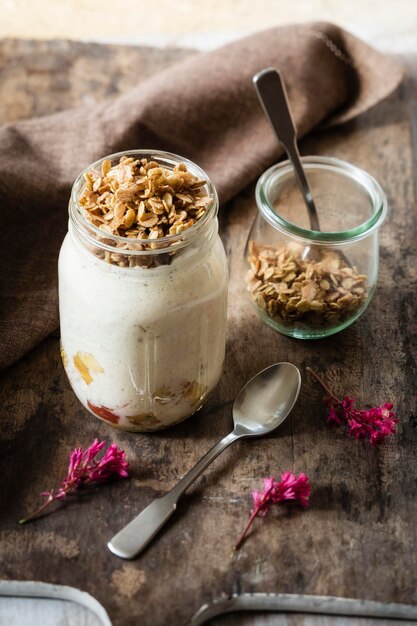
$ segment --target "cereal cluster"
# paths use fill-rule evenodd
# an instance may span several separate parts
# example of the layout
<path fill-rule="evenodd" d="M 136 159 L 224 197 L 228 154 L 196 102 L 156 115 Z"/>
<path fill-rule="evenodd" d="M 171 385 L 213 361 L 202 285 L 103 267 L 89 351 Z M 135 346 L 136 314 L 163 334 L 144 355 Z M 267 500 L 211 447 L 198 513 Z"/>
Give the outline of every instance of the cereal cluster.
<path fill-rule="evenodd" d="M 350 316 L 363 305 L 367 298 L 366 275 L 360 274 L 338 253 L 324 248 L 318 251 L 318 256 L 308 255 L 304 258 L 303 254 L 305 249 L 300 245 L 292 243 L 279 248 L 257 244 L 252 240 L 249 245 L 248 261 L 251 267 L 247 276 L 247 287 L 253 299 L 258 306 L 265 310 L 269 316 L 284 324 L 303 323 L 316 326 L 337 324 Z"/>
<path fill-rule="evenodd" d="M 122 156 L 118 164 L 112 165 L 109 160 L 103 160 L 100 173 L 93 170 L 85 174 L 86 183 L 80 195 L 79 202 L 84 209 L 87 217 L 93 224 L 109 234 L 121 236 L 132 239 L 151 240 L 172 235 L 177 235 L 194 225 L 206 212 L 213 200 L 204 191 L 205 181 L 194 176 L 182 162 L 171 170 L 154 161 L 148 162 L 146 158 L 137 161 L 133 157 Z"/>

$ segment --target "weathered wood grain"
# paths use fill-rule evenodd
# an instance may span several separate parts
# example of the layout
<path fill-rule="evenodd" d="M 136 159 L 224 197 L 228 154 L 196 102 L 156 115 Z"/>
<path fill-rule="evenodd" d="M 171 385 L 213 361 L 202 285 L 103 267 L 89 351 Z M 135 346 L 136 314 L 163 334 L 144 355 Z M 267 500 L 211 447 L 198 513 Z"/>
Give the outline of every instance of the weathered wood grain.
<path fill-rule="evenodd" d="M 200 605 L 224 594 L 241 591 L 307 593 L 417 603 L 417 433 L 416 428 L 417 324 L 416 319 L 417 229 L 411 120 L 417 62 L 409 56 L 410 76 L 398 93 L 350 125 L 307 138 L 301 152 L 335 155 L 365 168 L 382 183 L 390 203 L 390 214 L 381 231 L 381 265 L 378 289 L 365 315 L 353 326 L 328 340 L 303 342 L 278 335 L 260 322 L 248 301 L 243 286 L 243 247 L 255 211 L 252 186 L 221 211 L 221 232 L 229 258 L 231 276 L 227 357 L 222 381 L 199 415 L 170 430 L 154 435 L 136 435 L 115 431 L 86 414 L 71 391 L 60 363 L 57 338 L 50 338 L 3 375 L 0 427 L 1 447 L 0 462 L 1 488 L 0 577 L 74 585 L 92 594 L 106 607 L 115 626 L 184 625 Z M 121 91 L 188 52 L 49 42 L 4 42 L 0 44 L 0 117 L 4 121 L 47 112 Z M 260 369 L 280 359 L 293 362 L 303 371 L 303 387 L 298 405 L 276 435 L 257 441 L 237 443 L 215 462 L 184 499 L 176 515 L 159 537 L 138 560 L 129 563 L 117 559 L 106 550 L 106 541 L 155 497 L 166 492 L 217 439 L 229 432 L 231 403 L 243 383 Z M 70 448 L 88 445 L 96 435 L 124 447 L 131 463 L 132 479 L 97 488 L 95 493 L 76 500 L 38 522 L 19 528 L 15 521 L 38 503 L 37 493 L 61 480 Z M 377 451 L 325 426 L 319 390 L 304 376 L 307 364 L 316 367 L 339 391 L 357 395 L 364 403 L 394 402 L 400 418 L 398 435 Z M 287 469 L 309 473 L 314 488 L 309 511 L 282 509 L 255 524 L 252 534 L 237 555 L 231 550 L 250 509 L 250 493 L 265 475 L 276 475 Z"/>

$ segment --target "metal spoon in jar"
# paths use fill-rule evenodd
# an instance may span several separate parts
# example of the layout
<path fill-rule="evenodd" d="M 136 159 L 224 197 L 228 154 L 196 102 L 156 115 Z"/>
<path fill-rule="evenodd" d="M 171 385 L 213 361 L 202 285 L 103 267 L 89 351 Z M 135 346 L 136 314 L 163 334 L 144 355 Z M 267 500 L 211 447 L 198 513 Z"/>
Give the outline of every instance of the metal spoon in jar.
<path fill-rule="evenodd" d="M 155 500 L 131 522 L 112 538 L 108 545 L 109 550 L 121 558 L 132 559 L 144 549 L 176 510 L 178 500 L 217 456 L 230 445 L 239 439 L 268 434 L 282 424 L 292 409 L 298 397 L 301 384 L 301 377 L 298 368 L 292 364 L 283 362 L 275 364 L 261 371 L 244 386 L 234 401 L 233 410 L 234 430 L 216 444 L 180 481 L 173 489 L 164 496 Z"/>
<path fill-rule="evenodd" d="M 308 212 L 311 230 L 321 231 L 316 207 L 313 198 L 303 167 L 299 152 L 297 141 L 297 132 L 292 115 L 284 82 L 280 73 L 275 68 L 267 68 L 256 74 L 253 78 L 253 83 L 262 107 L 266 116 L 270 122 L 278 140 L 283 146 L 294 168 L 296 178 Z"/>

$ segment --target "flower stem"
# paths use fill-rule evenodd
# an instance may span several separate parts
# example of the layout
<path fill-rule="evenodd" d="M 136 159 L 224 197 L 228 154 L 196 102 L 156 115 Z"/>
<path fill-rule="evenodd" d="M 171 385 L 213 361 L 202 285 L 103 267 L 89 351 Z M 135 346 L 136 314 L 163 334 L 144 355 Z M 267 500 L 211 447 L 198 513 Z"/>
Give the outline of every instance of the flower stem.
<path fill-rule="evenodd" d="M 46 501 L 37 509 L 31 514 L 27 517 L 19 520 L 18 524 L 24 524 L 29 521 L 30 521 L 35 518 L 41 513 L 55 500 L 54 495 L 50 494 Z"/>
<path fill-rule="evenodd" d="M 242 544 L 246 535 L 250 528 L 254 520 L 258 514 L 260 509 L 258 508 L 253 511 L 243 531 L 236 544 L 234 548 L 236 550 L 238 550 Z"/>
<path fill-rule="evenodd" d="M 309 367 L 306 367 L 307 371 L 315 378 L 325 391 L 331 399 L 332 398 L 336 403 L 340 404 L 341 401 L 337 398 L 336 398 L 327 385 L 319 375 L 313 370 Z"/>

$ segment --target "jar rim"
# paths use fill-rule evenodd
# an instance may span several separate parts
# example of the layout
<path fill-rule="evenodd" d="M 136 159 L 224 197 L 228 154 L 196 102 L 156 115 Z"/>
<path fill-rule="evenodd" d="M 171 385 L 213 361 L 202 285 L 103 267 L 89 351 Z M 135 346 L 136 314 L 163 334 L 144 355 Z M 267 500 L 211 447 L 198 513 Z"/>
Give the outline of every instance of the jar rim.
<path fill-rule="evenodd" d="M 367 236 L 381 224 L 385 218 L 387 211 L 387 201 L 385 193 L 379 183 L 369 174 L 364 170 L 346 161 L 333 157 L 313 155 L 300 157 L 307 171 L 315 166 L 319 169 L 347 174 L 367 191 L 373 206 L 373 213 L 369 218 L 357 226 L 343 231 L 319 231 L 307 229 L 296 225 L 276 213 L 265 192 L 265 186 L 272 176 L 281 177 L 290 171 L 294 172 L 293 166 L 288 159 L 271 167 L 262 174 L 257 183 L 255 193 L 258 208 L 270 225 L 283 232 L 311 242 L 343 243 L 358 240 Z"/>
<path fill-rule="evenodd" d="M 139 250 L 134 248 L 123 249 L 123 254 L 139 256 L 144 255 L 162 254 L 185 247 L 199 233 L 204 229 L 205 225 L 213 220 L 217 214 L 219 204 L 217 190 L 203 169 L 192 161 L 177 154 L 166 151 L 147 149 L 136 149 L 117 152 L 100 158 L 82 170 L 76 179 L 72 187 L 69 205 L 69 217 L 70 221 L 77 231 L 92 244 L 106 251 L 114 252 L 117 244 L 128 242 L 143 247 Z M 183 163 L 187 166 L 188 171 L 206 181 L 204 187 L 212 201 L 208 210 L 194 225 L 177 235 L 170 235 L 152 240 L 130 238 L 105 232 L 90 222 L 85 215 L 78 201 L 82 189 L 85 183 L 84 175 L 93 169 L 99 169 L 104 160 L 119 160 L 122 156 L 151 159 L 167 167 Z"/>

